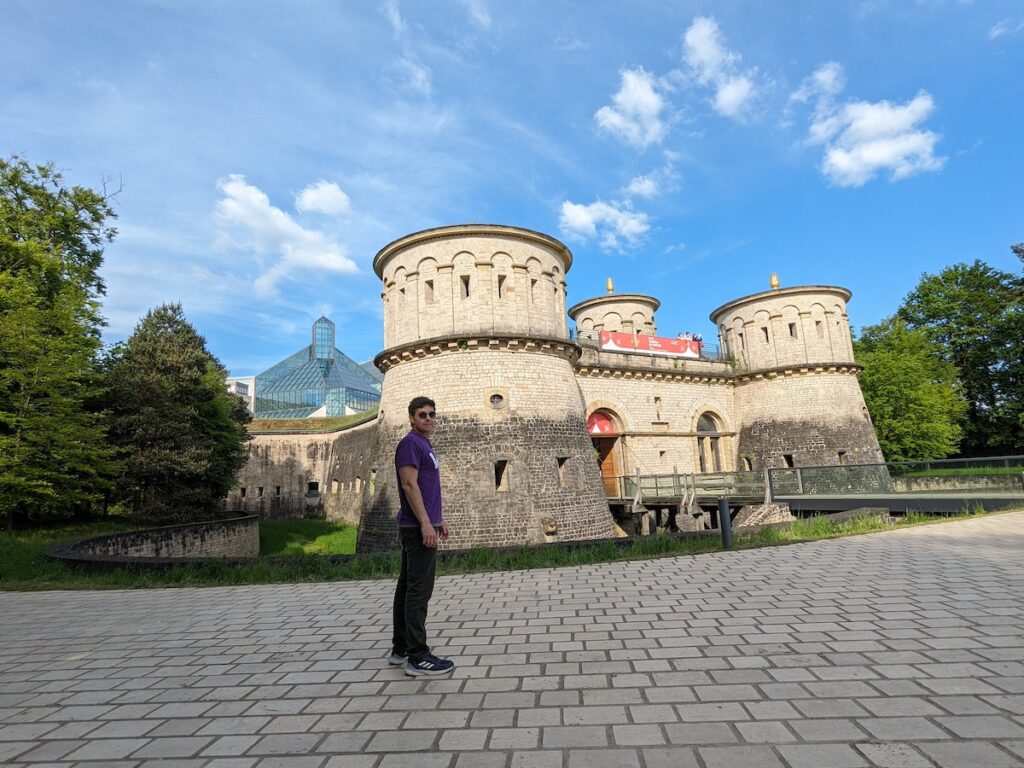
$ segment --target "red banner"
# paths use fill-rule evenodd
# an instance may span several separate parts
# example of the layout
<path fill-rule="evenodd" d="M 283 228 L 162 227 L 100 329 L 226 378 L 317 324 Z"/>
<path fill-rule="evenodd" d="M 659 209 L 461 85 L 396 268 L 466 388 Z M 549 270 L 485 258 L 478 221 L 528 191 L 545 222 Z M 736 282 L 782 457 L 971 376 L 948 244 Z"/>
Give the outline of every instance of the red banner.
<path fill-rule="evenodd" d="M 589 434 L 614 434 L 618 431 L 609 415 L 601 411 L 595 411 L 588 417 L 587 424 Z"/>
<path fill-rule="evenodd" d="M 691 339 L 673 339 L 661 337 L 641 335 L 634 336 L 628 333 L 600 331 L 600 347 L 605 350 L 623 352 L 647 354 L 674 357 L 699 358 L 702 342 Z"/>

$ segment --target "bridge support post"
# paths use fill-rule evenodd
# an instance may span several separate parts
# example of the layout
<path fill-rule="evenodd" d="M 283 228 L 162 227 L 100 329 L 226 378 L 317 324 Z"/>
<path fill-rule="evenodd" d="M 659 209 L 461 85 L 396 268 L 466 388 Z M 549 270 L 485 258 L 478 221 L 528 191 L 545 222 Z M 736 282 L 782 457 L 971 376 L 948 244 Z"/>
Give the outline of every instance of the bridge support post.
<path fill-rule="evenodd" d="M 719 497 L 718 508 L 719 525 L 721 532 L 724 549 L 731 550 L 733 546 L 732 532 L 728 498 L 727 496 Z"/>

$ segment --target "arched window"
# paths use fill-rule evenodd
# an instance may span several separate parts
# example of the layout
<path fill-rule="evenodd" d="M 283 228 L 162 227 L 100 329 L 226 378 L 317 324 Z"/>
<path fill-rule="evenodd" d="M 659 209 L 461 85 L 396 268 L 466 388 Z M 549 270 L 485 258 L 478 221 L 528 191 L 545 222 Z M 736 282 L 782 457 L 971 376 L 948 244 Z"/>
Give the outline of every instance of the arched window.
<path fill-rule="evenodd" d="M 697 453 L 700 472 L 722 472 L 720 441 L 720 430 L 716 419 L 711 413 L 704 413 L 698 419 L 696 427 L 697 437 Z"/>

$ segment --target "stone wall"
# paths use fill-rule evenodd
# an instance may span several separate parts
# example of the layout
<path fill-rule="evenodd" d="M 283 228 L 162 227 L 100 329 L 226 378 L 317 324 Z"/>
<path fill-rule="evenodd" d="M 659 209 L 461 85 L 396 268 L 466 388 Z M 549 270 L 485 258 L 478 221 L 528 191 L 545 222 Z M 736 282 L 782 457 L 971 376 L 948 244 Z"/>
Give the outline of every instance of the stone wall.
<path fill-rule="evenodd" d="M 399 506 L 393 462 L 395 443 L 408 431 L 407 402 L 423 394 L 435 399 L 439 420 L 432 440 L 440 462 L 446 519 L 453 533 L 448 547 L 501 546 L 545 541 L 544 530 L 556 527 L 559 541 L 612 536 L 612 522 L 585 426 L 582 403 L 571 363 L 574 347 L 562 341 L 560 350 L 505 339 L 492 346 L 485 342 L 414 358 L 387 369 L 381 407 L 382 416 L 375 467 L 377 471 L 371 504 L 362 522 L 357 548 L 361 551 L 392 547 L 396 539 L 393 520 Z M 496 406 L 491 399 L 495 394 L 502 398 Z"/>
<path fill-rule="evenodd" d="M 852 340 L 846 307 L 851 294 L 847 289 L 830 286 L 802 286 L 754 294 L 724 305 L 713 312 L 711 318 L 718 328 L 721 348 L 729 353 L 749 371 L 755 371 L 802 363 L 853 362 Z"/>
<path fill-rule="evenodd" d="M 259 554 L 259 531 L 258 518 L 253 515 L 240 518 L 169 526 L 115 534 L 83 540 L 54 548 L 50 555 L 65 560 L 84 560 L 122 558 L 167 558 L 254 557 Z"/>
<path fill-rule="evenodd" d="M 384 321 L 384 344 L 388 348 L 428 338 L 473 332 L 499 332 L 567 338 L 565 275 L 571 263 L 571 255 L 562 243 L 545 235 L 517 228 L 486 225 L 462 225 L 414 233 L 384 247 L 377 255 L 373 264 L 383 283 Z"/>
<path fill-rule="evenodd" d="M 756 470 L 787 465 L 785 456 L 791 456 L 795 466 L 880 463 L 884 461 L 855 374 L 855 369 L 834 368 L 820 372 L 792 370 L 740 379 L 735 390 L 736 413 L 739 417 L 738 456 L 741 462 L 746 457 Z"/>
<path fill-rule="evenodd" d="M 607 353 L 586 349 L 577 366 L 577 379 L 588 415 L 598 409 L 609 411 L 618 417 L 625 435 L 620 474 L 658 474 L 699 472 L 696 429 L 697 421 L 702 414 L 709 413 L 719 428 L 722 471 L 735 470 L 735 438 L 738 428 L 731 369 L 727 364 L 704 361 L 679 361 L 618 353 Z"/>
<path fill-rule="evenodd" d="M 258 434 L 249 442 L 249 459 L 238 475 L 238 485 L 227 495 L 227 509 L 268 518 L 316 516 L 358 524 L 376 447 L 376 422 L 368 422 L 339 432 L 316 434 Z"/>
<path fill-rule="evenodd" d="M 611 294 L 580 302 L 568 310 L 581 335 L 595 338 L 602 330 L 614 332 L 635 332 L 642 335 L 655 336 L 657 332 L 655 313 L 660 305 L 659 301 L 652 297 L 635 294 Z"/>

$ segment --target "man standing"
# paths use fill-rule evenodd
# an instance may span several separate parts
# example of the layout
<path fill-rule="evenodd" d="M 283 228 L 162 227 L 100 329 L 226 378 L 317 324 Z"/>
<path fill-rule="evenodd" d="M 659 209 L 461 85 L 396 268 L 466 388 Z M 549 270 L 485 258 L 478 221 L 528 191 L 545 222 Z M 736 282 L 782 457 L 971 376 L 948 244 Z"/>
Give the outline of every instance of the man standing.
<path fill-rule="evenodd" d="M 389 663 L 395 666 L 405 664 L 405 674 L 412 676 L 439 675 L 451 672 L 455 666 L 452 661 L 431 655 L 426 636 L 426 621 L 428 604 L 433 591 L 438 539 L 448 539 L 448 529 L 443 520 L 439 468 L 439 463 L 429 440 L 436 425 L 435 402 L 427 397 L 416 397 L 410 403 L 408 409 L 411 430 L 399 443 L 396 449 L 395 460 L 401 507 L 397 519 L 402 549 L 401 570 L 396 589 L 393 610 L 393 645 Z"/>

